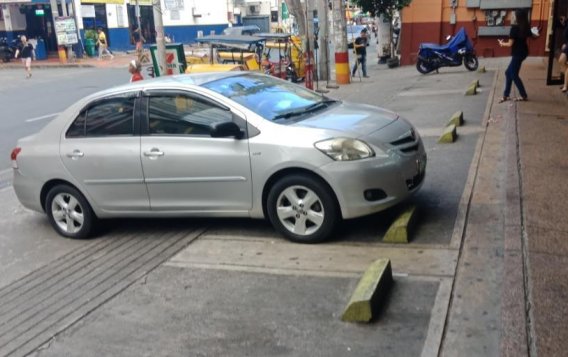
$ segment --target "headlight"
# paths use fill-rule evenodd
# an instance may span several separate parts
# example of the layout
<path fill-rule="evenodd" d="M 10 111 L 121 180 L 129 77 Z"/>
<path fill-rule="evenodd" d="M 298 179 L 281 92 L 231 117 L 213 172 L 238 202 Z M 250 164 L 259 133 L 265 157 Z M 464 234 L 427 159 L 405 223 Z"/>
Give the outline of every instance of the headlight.
<path fill-rule="evenodd" d="M 374 151 L 364 142 L 360 140 L 348 138 L 334 138 L 315 143 L 316 148 L 331 158 L 336 161 L 349 161 L 362 159 L 375 156 Z"/>

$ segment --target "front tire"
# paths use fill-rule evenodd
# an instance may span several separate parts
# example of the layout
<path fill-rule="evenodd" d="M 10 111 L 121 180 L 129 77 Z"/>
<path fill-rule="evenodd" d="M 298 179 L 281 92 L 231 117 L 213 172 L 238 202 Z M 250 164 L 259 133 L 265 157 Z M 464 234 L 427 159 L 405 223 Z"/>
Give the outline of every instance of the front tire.
<path fill-rule="evenodd" d="M 474 55 L 466 55 L 464 58 L 464 65 L 469 71 L 473 71 L 477 70 L 479 63 L 477 57 Z"/>
<path fill-rule="evenodd" d="M 416 65 L 417 70 L 421 73 L 424 74 L 430 73 L 435 68 L 430 67 L 426 62 L 421 59 L 418 59 Z"/>
<path fill-rule="evenodd" d="M 303 174 L 294 174 L 281 179 L 274 184 L 270 190 L 267 199 L 267 210 L 268 216 L 274 228 L 291 241 L 301 243 L 317 243 L 329 239 L 338 221 L 338 208 L 333 194 L 326 184 L 311 176 Z"/>
<path fill-rule="evenodd" d="M 95 223 L 97 219 L 91 207 L 83 195 L 76 189 L 68 185 L 59 185 L 52 188 L 47 194 L 45 208 L 48 218 L 53 228 L 62 236 L 75 239 L 81 239 L 88 238 L 93 232 Z"/>

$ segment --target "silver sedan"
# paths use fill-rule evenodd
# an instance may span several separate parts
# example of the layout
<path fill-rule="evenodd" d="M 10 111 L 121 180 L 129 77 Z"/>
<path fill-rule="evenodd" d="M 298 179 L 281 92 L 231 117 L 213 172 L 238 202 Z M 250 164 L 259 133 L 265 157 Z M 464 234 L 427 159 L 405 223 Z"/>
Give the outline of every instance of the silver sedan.
<path fill-rule="evenodd" d="M 319 242 L 330 237 L 339 221 L 379 212 L 406 199 L 421 187 L 425 175 L 426 155 L 421 139 L 411 124 L 396 114 L 377 107 L 334 100 L 278 78 L 247 72 L 228 72 L 176 76 L 138 82 L 97 93 L 75 103 L 36 134 L 19 140 L 12 154 L 15 192 L 25 207 L 46 213 L 54 229 L 64 237 L 86 238 L 96 230 L 98 219 L 114 217 L 237 217 L 268 218 L 275 228 L 291 241 L 308 243 Z"/>

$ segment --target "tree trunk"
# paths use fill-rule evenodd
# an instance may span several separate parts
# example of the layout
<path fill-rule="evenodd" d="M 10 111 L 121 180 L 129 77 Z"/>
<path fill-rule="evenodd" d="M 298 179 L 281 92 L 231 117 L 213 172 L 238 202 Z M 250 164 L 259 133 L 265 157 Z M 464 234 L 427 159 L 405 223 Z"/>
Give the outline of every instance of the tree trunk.
<path fill-rule="evenodd" d="M 305 9 L 306 3 L 302 4 L 300 1 L 302 0 L 286 0 L 289 9 L 289 13 L 293 15 L 298 26 L 299 37 L 306 38 L 306 24 Z"/>

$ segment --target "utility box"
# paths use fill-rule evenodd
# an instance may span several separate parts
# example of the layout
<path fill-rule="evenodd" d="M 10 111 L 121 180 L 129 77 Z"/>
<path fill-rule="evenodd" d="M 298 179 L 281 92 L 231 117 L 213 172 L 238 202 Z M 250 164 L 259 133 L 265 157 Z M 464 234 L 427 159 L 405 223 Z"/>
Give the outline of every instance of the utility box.
<path fill-rule="evenodd" d="M 183 45 L 182 43 L 170 43 L 165 45 L 166 47 L 166 67 L 167 65 L 166 74 L 169 75 L 181 74 L 185 73 L 187 66 Z M 151 45 L 150 48 L 153 65 L 154 72 L 154 76 L 157 77 L 161 76 L 162 74 L 158 65 L 157 56 L 157 45 Z"/>

